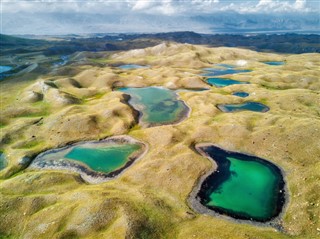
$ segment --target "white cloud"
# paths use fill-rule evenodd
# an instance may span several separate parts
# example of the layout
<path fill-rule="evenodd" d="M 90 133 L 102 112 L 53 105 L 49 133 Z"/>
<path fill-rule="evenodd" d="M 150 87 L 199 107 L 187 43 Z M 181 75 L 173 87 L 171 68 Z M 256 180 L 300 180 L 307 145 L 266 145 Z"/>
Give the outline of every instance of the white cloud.
<path fill-rule="evenodd" d="M 306 0 L 296 0 L 296 1 L 294 5 L 295 8 L 299 10 L 301 9 L 305 9 L 306 7 Z"/>
<path fill-rule="evenodd" d="M 116 13 L 128 14 L 133 13 L 140 13 L 162 15 L 177 15 L 181 14 L 190 16 L 191 15 L 201 15 L 201 13 L 213 13 L 219 11 L 232 11 L 242 13 L 269 13 L 267 14 L 286 12 L 320 12 L 319 0 L 253 0 L 249 1 L 211 0 L 89 0 L 16 0 L 2 0 L 3 12 L 62 12 L 107 13 L 111 14 Z"/>
<path fill-rule="evenodd" d="M 277 26 L 283 22 L 291 13 L 292 21 L 301 19 L 305 21 L 306 12 L 311 14 L 308 23 L 318 27 L 319 21 L 318 15 L 310 13 L 317 13 L 320 11 L 319 0 L 253 0 L 249 1 L 223 0 L 89 0 L 15 0 L 0 0 L 2 5 L 3 27 L 3 31 L 9 33 L 30 33 L 34 32 L 40 34 L 47 30 L 47 33 L 90 32 L 142 32 L 191 30 L 201 32 L 212 32 L 214 28 L 233 26 L 246 27 L 247 18 L 251 20 L 254 14 L 255 16 L 254 22 L 258 22 L 253 27 L 260 27 L 272 21 L 274 16 L 277 15 L 281 17 Z M 298 24 L 291 26 L 291 30 L 304 25 Z M 261 15 L 264 20 L 261 24 Z"/>
<path fill-rule="evenodd" d="M 135 10 L 141 10 L 149 8 L 154 2 L 143 0 L 139 0 L 133 5 L 132 9 Z"/>
<path fill-rule="evenodd" d="M 171 15 L 175 14 L 178 9 L 174 4 L 174 2 L 170 0 L 154 1 L 142 0 L 138 0 L 130 3 L 134 3 L 132 7 L 132 10 L 149 14 Z"/>
<path fill-rule="evenodd" d="M 299 13 L 312 12 L 319 12 L 320 5 L 315 1 L 310 1 L 309 4 L 311 7 L 307 6 L 307 0 L 294 0 L 296 1 L 289 0 L 285 1 L 273 0 L 260 0 L 257 4 L 253 4 L 253 2 L 247 1 L 243 1 L 236 4 L 231 2 L 229 5 L 224 6 L 222 10 L 227 11 L 233 11 L 241 13 L 262 13 L 266 14 L 279 13 L 296 13 L 301 12 Z"/>

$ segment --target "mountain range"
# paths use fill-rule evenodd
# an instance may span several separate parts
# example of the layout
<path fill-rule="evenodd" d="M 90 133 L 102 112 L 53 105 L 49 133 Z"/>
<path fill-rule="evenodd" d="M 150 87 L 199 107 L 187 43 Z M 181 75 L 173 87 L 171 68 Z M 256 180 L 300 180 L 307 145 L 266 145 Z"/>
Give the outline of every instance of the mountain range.
<path fill-rule="evenodd" d="M 105 32 L 124 33 L 150 33 L 180 31 L 192 31 L 210 34 L 217 33 L 283 33 L 287 32 L 304 33 L 320 33 L 320 17 L 317 13 L 275 14 L 242 14 L 234 12 L 209 14 L 190 16 L 183 15 L 175 16 L 159 16 L 144 14 L 116 14 L 110 15 L 104 14 L 84 13 L 53 13 L 17 13 L 13 14 L 9 13 L 3 13 L 2 33 L 9 34 L 44 34 L 48 35 L 67 34 L 73 33 L 76 34 Z"/>

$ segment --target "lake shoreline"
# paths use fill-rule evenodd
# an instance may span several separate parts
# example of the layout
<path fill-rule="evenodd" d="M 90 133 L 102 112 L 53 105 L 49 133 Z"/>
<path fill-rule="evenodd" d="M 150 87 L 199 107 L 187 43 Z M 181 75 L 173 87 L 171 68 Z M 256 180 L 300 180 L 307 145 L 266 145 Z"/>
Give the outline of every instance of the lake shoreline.
<path fill-rule="evenodd" d="M 148 150 L 148 146 L 144 143 L 129 136 L 125 135 L 119 135 L 96 141 L 84 141 L 65 146 L 61 148 L 53 149 L 43 152 L 37 155 L 30 165 L 28 169 L 40 169 L 61 170 L 65 170 L 77 173 L 79 173 L 81 178 L 87 182 L 91 184 L 97 184 L 105 182 L 117 177 L 120 175 L 135 162 L 140 159 L 145 155 Z M 80 162 L 74 162 L 65 159 L 47 160 L 42 158 L 48 154 L 56 153 L 64 150 L 68 148 L 84 144 L 99 144 L 103 143 L 112 145 L 116 143 L 119 144 L 137 144 L 142 147 L 138 151 L 133 153 L 126 164 L 120 168 L 116 170 L 109 173 L 104 173 L 95 171 L 86 166 Z"/>
<path fill-rule="evenodd" d="M 201 204 L 200 199 L 198 195 L 201 190 L 202 185 L 206 179 L 216 171 L 218 166 L 215 160 L 207 153 L 201 148 L 209 147 L 211 146 L 220 147 L 212 143 L 199 143 L 192 146 L 193 150 L 209 160 L 212 164 L 212 166 L 209 171 L 208 171 L 199 177 L 191 191 L 187 199 L 187 203 L 192 210 L 200 214 L 204 214 L 234 222 L 244 224 L 248 224 L 256 226 L 265 227 L 272 227 L 281 232 L 285 232 L 282 225 L 282 217 L 283 217 L 289 201 L 288 190 L 284 172 L 279 166 L 264 159 L 267 162 L 273 165 L 278 168 L 282 175 L 282 177 L 284 184 L 280 186 L 282 191 L 283 197 L 283 201 L 281 207 L 277 216 L 271 218 L 270 220 L 262 221 L 251 220 L 238 218 L 226 215 L 215 211 Z M 249 156 L 258 157 L 256 156 L 236 151 L 232 151 L 232 153 L 236 153 L 243 154 Z"/>

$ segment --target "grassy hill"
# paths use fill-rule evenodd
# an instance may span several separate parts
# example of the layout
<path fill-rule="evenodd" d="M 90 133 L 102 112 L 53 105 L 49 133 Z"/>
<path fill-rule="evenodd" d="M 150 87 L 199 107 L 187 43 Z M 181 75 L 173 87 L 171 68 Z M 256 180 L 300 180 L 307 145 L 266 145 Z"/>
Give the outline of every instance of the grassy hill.
<path fill-rule="evenodd" d="M 272 238 L 290 239 L 319 238 L 320 219 L 320 177 L 319 148 L 320 128 L 320 109 L 319 54 L 314 53 L 294 55 L 286 54 L 263 53 L 245 49 L 223 47 L 215 48 L 187 44 L 163 43 L 154 47 L 99 55 L 98 64 L 90 64 L 84 58 L 94 59 L 97 54 L 79 53 L 73 58 L 83 60 L 82 64 L 72 64 L 60 67 L 49 74 L 38 74 L 26 81 L 13 78 L 0 83 L 1 116 L 0 151 L 5 153 L 8 165 L 0 173 L 0 237 L 7 238 L 173 238 L 267 239 Z M 213 216 L 197 213 L 188 203 L 189 196 L 201 176 L 217 167 L 192 149 L 193 144 L 211 142 L 227 150 L 241 152 L 264 158 L 277 165 L 283 170 L 286 183 L 286 193 L 289 199 L 280 218 L 280 227 L 275 228 L 268 224 L 258 225 L 248 221 L 239 221 L 223 216 Z M 102 139 L 115 135 L 128 135 L 148 145 L 148 152 L 120 176 L 102 184 L 88 184 L 76 173 L 68 171 L 28 168 L 33 158 L 41 152 L 81 141 Z M 161 86 L 172 89 L 209 89 L 205 91 L 181 91 L 177 94 L 191 110 L 189 117 L 178 124 L 145 128 L 137 124 L 136 115 L 121 92 L 112 90 L 116 87 L 136 87 Z M 218 88 L 208 85 L 205 78 L 201 76 L 202 68 L 209 67 L 216 63 L 231 64 L 240 69 L 251 69 L 251 72 L 227 76 L 234 79 L 251 83 Z M 271 108 L 267 113 L 250 112 L 223 113 L 215 105 L 226 103 L 241 103 L 247 100 L 262 103 Z M 134 64 L 149 65 L 150 69 L 124 70 L 115 67 L 122 64 Z M 238 90 L 247 92 L 251 95 L 245 99 L 231 95 Z M 268 66 L 264 61 L 285 61 L 284 66 Z"/>

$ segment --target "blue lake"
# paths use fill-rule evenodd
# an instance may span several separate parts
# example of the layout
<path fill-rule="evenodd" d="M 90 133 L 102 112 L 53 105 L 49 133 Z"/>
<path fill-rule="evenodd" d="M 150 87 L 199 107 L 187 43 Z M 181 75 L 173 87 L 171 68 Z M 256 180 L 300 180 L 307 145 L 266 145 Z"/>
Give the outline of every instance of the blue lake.
<path fill-rule="evenodd" d="M 11 70 L 13 68 L 10 66 L 0 66 L 0 73 L 6 72 Z"/>
<path fill-rule="evenodd" d="M 228 113 L 232 112 L 245 111 L 264 112 L 270 111 L 268 110 L 271 109 L 267 106 L 261 103 L 255 102 L 244 102 L 246 103 L 232 104 L 221 104 L 217 105 L 217 108 L 224 112 Z"/>
<path fill-rule="evenodd" d="M 279 61 L 271 61 L 267 62 L 263 62 L 263 63 L 273 66 L 280 66 L 285 64 L 285 62 Z"/>
<path fill-rule="evenodd" d="M 137 69 L 145 68 L 149 68 L 149 66 L 146 66 L 134 64 L 125 64 L 127 65 L 122 65 L 118 67 L 118 68 L 126 70 Z"/>
<path fill-rule="evenodd" d="M 9 66 L 0 66 L 0 80 L 5 79 L 3 78 L 10 76 L 11 74 L 6 73 L 13 69 L 13 67 Z"/>
<path fill-rule="evenodd" d="M 203 68 L 203 69 L 205 73 L 201 74 L 203 76 L 218 76 L 231 74 L 235 74 L 242 73 L 251 72 L 251 70 L 243 69 L 235 69 L 236 66 L 228 64 L 215 64 L 215 67 L 211 68 Z"/>
<path fill-rule="evenodd" d="M 217 87 L 223 87 L 236 84 L 249 84 L 249 82 L 243 82 L 231 79 L 225 78 L 208 78 L 207 81 L 209 84 Z"/>
<path fill-rule="evenodd" d="M 251 70 L 244 70 L 228 69 L 221 69 L 209 68 L 205 68 L 203 69 L 206 73 L 201 74 L 201 76 L 219 76 L 231 74 L 235 74 L 242 73 L 251 72 Z"/>
<path fill-rule="evenodd" d="M 249 96 L 249 93 L 243 92 L 235 92 L 233 93 L 232 94 L 232 95 L 244 98 Z"/>
<path fill-rule="evenodd" d="M 7 165 L 6 159 L 5 158 L 5 154 L 4 153 L 0 151 L 0 170 L 4 169 Z"/>

